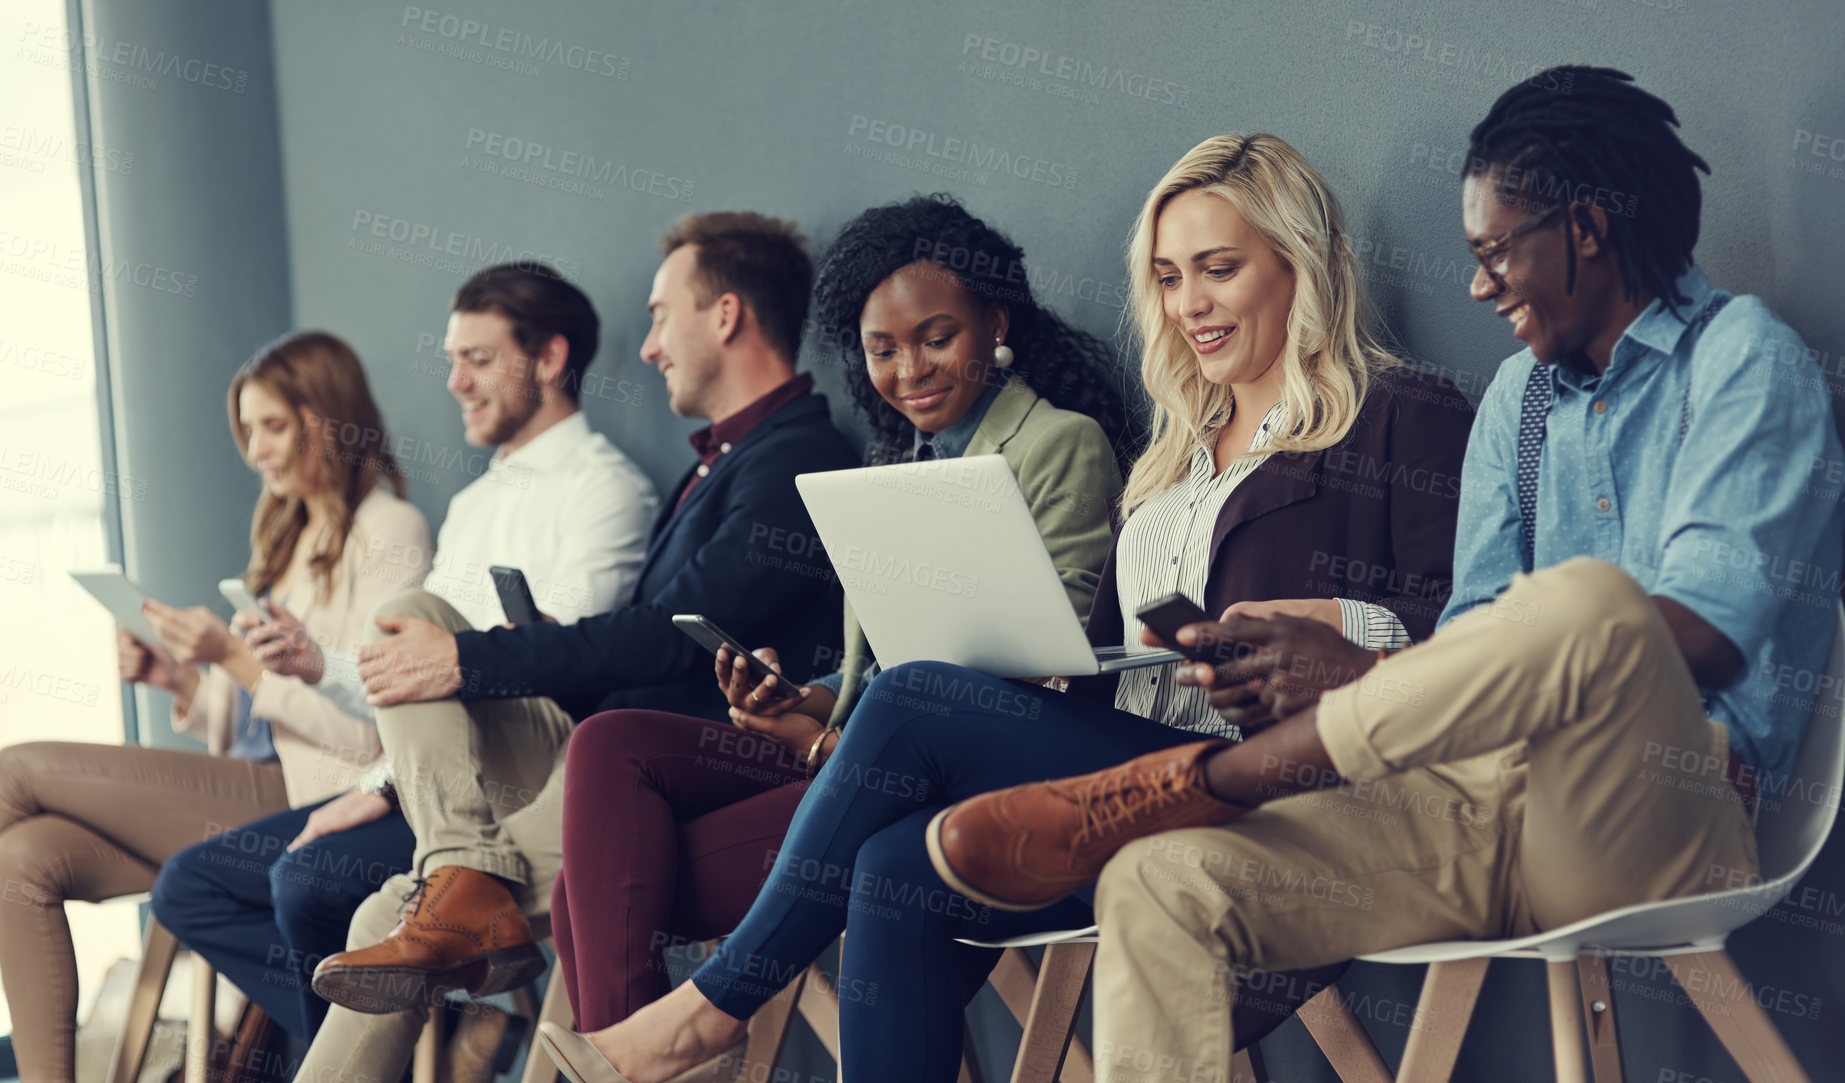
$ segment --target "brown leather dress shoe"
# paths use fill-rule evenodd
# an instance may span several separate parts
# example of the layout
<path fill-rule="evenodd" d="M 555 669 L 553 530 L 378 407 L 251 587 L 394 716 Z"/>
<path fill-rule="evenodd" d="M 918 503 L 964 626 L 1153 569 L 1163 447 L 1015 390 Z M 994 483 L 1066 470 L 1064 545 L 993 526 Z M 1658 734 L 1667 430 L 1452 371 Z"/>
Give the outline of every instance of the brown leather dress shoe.
<path fill-rule="evenodd" d="M 1107 861 L 1128 842 L 1168 830 L 1225 823 L 1247 810 L 1211 796 L 1204 782 L 1203 759 L 1230 742 L 1214 739 L 1162 750 L 1089 775 L 1012 787 L 971 798 L 945 809 L 929 822 L 926 841 L 934 868 L 952 888 L 966 896 L 1005 911 L 1042 909 L 1094 881 Z"/>
<path fill-rule="evenodd" d="M 331 955 L 316 967 L 312 984 L 316 993 L 334 1003 L 368 1014 L 387 1014 L 442 1000 L 450 991 L 461 990 L 479 996 L 508 991 L 536 979 L 546 966 L 528 923 L 510 892 L 496 877 L 471 869 L 451 865 L 430 873 L 405 900 L 411 907 L 390 934 L 376 945 Z"/>

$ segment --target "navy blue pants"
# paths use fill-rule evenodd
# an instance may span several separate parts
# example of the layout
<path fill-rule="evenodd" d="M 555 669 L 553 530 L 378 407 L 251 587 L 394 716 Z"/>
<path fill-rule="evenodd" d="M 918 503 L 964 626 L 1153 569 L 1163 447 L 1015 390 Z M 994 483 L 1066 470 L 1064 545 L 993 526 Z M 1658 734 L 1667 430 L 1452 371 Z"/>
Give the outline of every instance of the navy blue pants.
<path fill-rule="evenodd" d="M 839 980 L 842 1079 L 955 1080 L 962 1050 L 967 954 L 954 949 L 955 939 L 995 940 L 1035 932 L 1084 927 L 1094 922 L 1088 903 L 1075 897 L 1031 914 L 1000 912 L 952 891 L 934 871 L 924 845 L 924 827 L 935 813 L 953 801 L 1019 783 L 1085 773 L 1198 737 L 1100 704 L 940 663 L 912 663 L 886 670 L 867 688 L 832 755 L 800 803 L 771 874 L 742 923 L 692 976 L 703 994 L 726 1013 L 746 1019 L 845 931 Z"/>
<path fill-rule="evenodd" d="M 293 1037 L 310 1043 L 329 1007 L 311 988 L 312 971 L 326 955 L 345 950 L 348 926 L 361 901 L 374 894 L 389 876 L 409 870 L 415 846 L 415 836 L 401 814 L 395 811 L 375 822 L 319 839 L 291 854 L 285 848 L 300 832 L 316 805 L 277 813 L 178 852 L 163 865 L 152 891 L 152 913 L 175 937 L 225 975 Z"/>

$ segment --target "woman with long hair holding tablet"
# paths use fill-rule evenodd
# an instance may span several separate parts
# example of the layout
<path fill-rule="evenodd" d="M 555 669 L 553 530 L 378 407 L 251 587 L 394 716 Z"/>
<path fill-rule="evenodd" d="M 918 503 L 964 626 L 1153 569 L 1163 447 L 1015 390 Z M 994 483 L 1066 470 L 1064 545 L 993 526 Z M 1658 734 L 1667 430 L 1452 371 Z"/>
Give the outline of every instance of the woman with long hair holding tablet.
<path fill-rule="evenodd" d="M 67 742 L 32 742 L 0 749 L 0 876 L 13 888 L 0 895 L 0 967 L 12 1016 L 20 1077 L 34 1082 L 74 1080 L 75 956 L 63 909 L 66 900 L 97 901 L 149 890 L 161 865 L 173 853 L 260 816 L 324 800 L 351 787 L 381 752 L 364 705 L 335 703 L 302 679 L 268 673 L 244 640 L 205 607 L 180 609 L 150 601 L 144 609 L 162 642 L 145 643 L 118 631 L 121 678 L 171 693 L 173 729 L 205 739 L 207 752 Z M 250 562 L 243 578 L 250 591 L 289 613 L 331 652 L 356 652 L 370 608 L 428 571 L 429 533 L 423 515 L 402 498 L 404 484 L 359 360 L 343 341 L 312 330 L 287 336 L 259 351 L 233 378 L 228 396 L 230 427 L 237 448 L 264 485 L 252 521 Z M 240 628 L 275 624 L 239 615 Z"/>

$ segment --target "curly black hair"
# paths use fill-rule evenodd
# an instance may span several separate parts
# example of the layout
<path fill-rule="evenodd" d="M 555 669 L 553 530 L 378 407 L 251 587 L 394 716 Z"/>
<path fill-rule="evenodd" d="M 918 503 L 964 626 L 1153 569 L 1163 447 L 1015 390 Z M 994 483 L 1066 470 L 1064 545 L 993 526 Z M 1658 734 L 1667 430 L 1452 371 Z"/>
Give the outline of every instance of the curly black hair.
<path fill-rule="evenodd" d="M 865 458 L 870 466 L 907 459 L 915 433 L 909 421 L 874 389 L 867 371 L 858 332 L 863 307 L 874 289 L 899 269 L 926 258 L 951 272 L 966 291 L 1009 310 L 1008 344 L 1017 358 L 1011 368 L 1055 406 L 1083 413 L 1099 423 L 1120 457 L 1131 450 L 1132 432 L 1120 388 L 1124 373 L 1113 350 L 1099 338 L 1077 329 L 1037 303 L 1025 270 L 1023 249 L 971 213 L 950 195 L 940 193 L 868 209 L 847 224 L 829 247 L 816 274 L 814 306 L 823 351 L 836 354 L 843 363 L 852 400 L 872 425 Z"/>
<path fill-rule="evenodd" d="M 1666 102 L 1638 87 L 1629 73 L 1602 67 L 1558 66 L 1507 89 L 1471 133 L 1467 174 L 1478 177 L 1502 170 L 1502 195 L 1514 194 L 1541 206 L 1569 204 L 1572 217 L 1580 216 L 1592 202 L 1607 211 L 1608 245 L 1618 258 L 1624 292 L 1630 300 L 1640 289 L 1663 299 L 1673 312 L 1690 300 L 1677 294 L 1676 281 L 1690 266 L 1700 227 L 1701 194 L 1697 171 L 1711 172 L 1707 163 L 1680 140 L 1676 114 Z M 1573 239 L 1565 229 L 1569 261 L 1565 291 L 1574 291 L 1576 265 Z"/>

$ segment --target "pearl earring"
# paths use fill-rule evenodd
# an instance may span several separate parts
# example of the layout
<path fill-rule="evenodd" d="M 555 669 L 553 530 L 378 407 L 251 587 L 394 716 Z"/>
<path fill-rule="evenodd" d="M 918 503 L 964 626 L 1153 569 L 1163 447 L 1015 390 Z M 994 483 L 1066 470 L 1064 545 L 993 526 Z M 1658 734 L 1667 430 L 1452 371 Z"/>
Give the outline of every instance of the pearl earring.
<path fill-rule="evenodd" d="M 1011 348 L 1001 343 L 996 344 L 993 356 L 993 364 L 995 368 L 1005 369 L 1010 367 L 1014 360 L 1014 353 Z"/>

